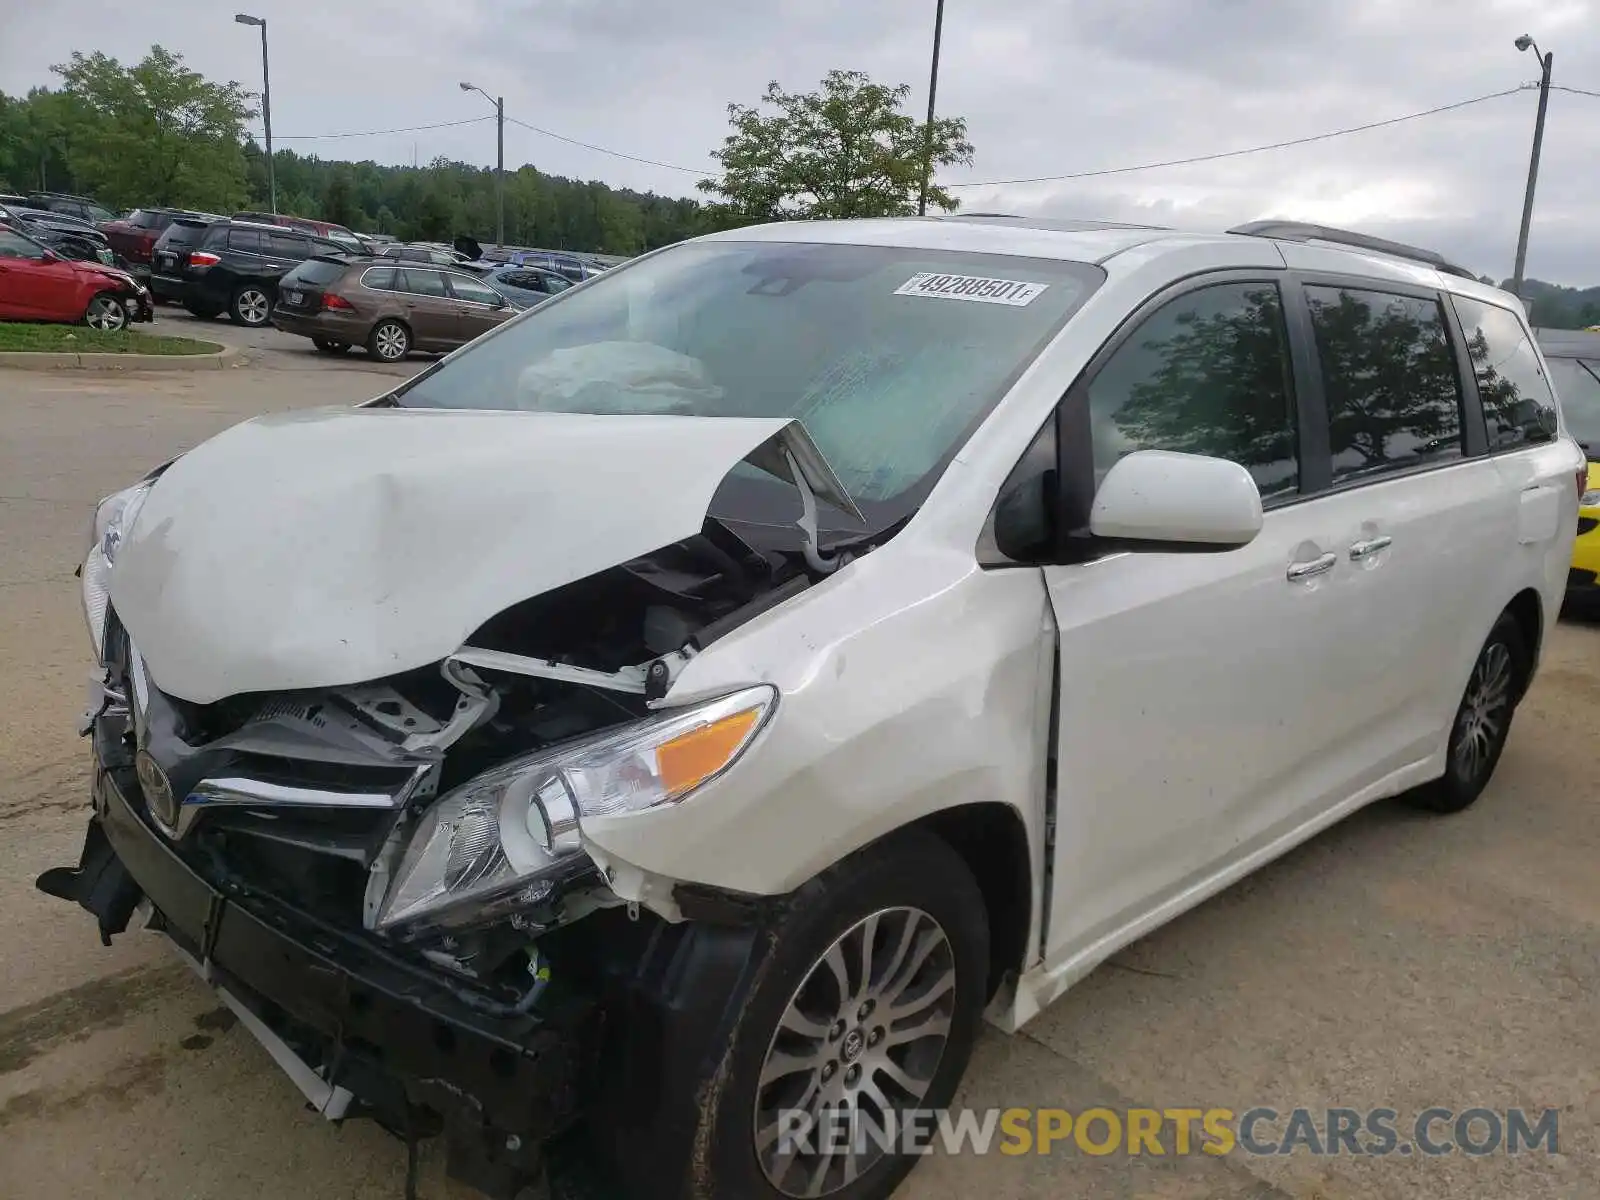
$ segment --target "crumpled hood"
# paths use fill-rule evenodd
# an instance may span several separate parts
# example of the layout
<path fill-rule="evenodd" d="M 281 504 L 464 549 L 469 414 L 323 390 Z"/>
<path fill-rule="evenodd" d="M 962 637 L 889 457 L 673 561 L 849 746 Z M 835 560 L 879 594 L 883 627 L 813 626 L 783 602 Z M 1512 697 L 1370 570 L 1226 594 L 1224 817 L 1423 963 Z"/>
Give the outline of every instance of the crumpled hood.
<path fill-rule="evenodd" d="M 238 693 L 345 685 L 427 665 L 451 654 L 487 619 L 514 604 L 698 533 L 717 487 L 732 467 L 750 454 L 771 461 L 775 443 L 811 446 L 797 422 L 782 418 L 720 418 L 341 407 L 270 415 L 235 426 L 178 459 L 160 476 L 121 545 L 111 580 L 111 600 L 158 686 L 170 694 L 204 704 Z"/>

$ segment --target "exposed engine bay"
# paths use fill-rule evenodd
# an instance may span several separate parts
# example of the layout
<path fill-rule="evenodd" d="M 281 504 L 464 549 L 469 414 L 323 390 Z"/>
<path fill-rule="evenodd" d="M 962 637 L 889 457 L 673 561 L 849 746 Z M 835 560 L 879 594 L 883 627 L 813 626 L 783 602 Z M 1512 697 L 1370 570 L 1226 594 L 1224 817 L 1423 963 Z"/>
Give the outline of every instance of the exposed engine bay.
<path fill-rule="evenodd" d="M 368 936 L 448 971 L 520 1012 L 536 1003 L 550 974 L 545 936 L 598 909 L 620 906 L 589 858 L 510 897 L 504 905 L 452 926 L 379 930 L 376 919 L 401 852 L 432 802 L 506 761 L 642 719 L 689 658 L 729 630 L 810 586 L 813 574 L 801 552 L 759 551 L 714 517 L 693 537 L 516 605 L 488 620 L 450 660 L 373 682 L 330 689 L 239 695 L 205 705 L 162 694 L 114 616 L 106 644 L 109 701 L 101 717 L 125 713 L 124 749 L 136 760 L 149 811 L 182 856 L 211 880 L 285 902 L 341 930 Z M 479 868 L 469 830 L 444 870 L 462 879 Z"/>

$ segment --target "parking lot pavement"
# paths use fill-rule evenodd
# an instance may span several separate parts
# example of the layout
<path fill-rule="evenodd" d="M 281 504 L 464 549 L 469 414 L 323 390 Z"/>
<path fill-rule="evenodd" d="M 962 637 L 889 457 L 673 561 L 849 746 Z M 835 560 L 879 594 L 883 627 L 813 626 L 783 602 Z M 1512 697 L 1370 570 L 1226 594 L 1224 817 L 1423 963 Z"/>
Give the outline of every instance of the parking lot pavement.
<path fill-rule="evenodd" d="M 405 377 L 414 373 L 435 359 L 436 355 L 415 353 L 404 364 L 384 364 L 369 356 L 364 349 L 356 348 L 341 356 L 327 355 L 316 350 L 310 339 L 283 332 L 269 325 L 258 329 L 248 329 L 224 317 L 198 318 L 174 303 L 155 307 L 155 322 L 133 326 L 134 331 L 197 338 L 245 348 L 252 365 L 270 371 L 353 371 Z"/>
<path fill-rule="evenodd" d="M 1427 1108 L 1558 1108 L 1560 1154 L 1334 1157 L 1174 1156 L 1089 1155 L 1065 1142 L 1050 1155 L 930 1157 L 901 1190 L 907 1200 L 1097 1198 L 1373 1200 L 1600 1197 L 1600 1140 L 1600 824 L 1595 821 L 1595 714 L 1600 711 L 1600 626 L 1565 623 L 1550 633 L 1541 675 L 1521 712 L 1495 782 L 1477 807 L 1455 818 L 1428 818 L 1389 803 L 1365 811 L 1117 956 L 1015 1038 L 984 1035 L 962 1101 L 973 1106 L 1088 1108 L 1396 1108 L 1406 1120 Z M 328 1197 L 393 1200 L 401 1194 L 404 1152 L 391 1137 L 360 1121 L 336 1130 L 305 1112 L 270 1060 L 151 934 L 100 947 L 86 915 L 32 889 L 40 869 L 75 860 L 86 816 L 86 750 L 73 733 L 88 655 L 73 573 L 94 499 L 235 420 L 266 409 L 361 400 L 387 385 L 351 360 L 285 382 L 283 370 L 246 367 L 218 376 L 0 375 L 0 692 L 7 704 L 0 746 L 0 1196 L 31 1200 Z M 424 1151 L 424 1197 L 446 1196 L 433 1148 Z"/>

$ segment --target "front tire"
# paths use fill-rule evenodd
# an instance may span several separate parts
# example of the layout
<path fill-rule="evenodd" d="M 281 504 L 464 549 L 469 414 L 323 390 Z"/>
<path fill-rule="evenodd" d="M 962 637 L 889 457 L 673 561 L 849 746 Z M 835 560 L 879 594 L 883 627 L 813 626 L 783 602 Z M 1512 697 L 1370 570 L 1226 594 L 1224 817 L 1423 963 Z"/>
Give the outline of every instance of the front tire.
<path fill-rule="evenodd" d="M 717 1099 L 701 1113 L 696 1143 L 710 1149 L 696 1169 L 711 1176 L 693 1181 L 709 1193 L 761 1200 L 824 1196 L 836 1200 L 880 1200 L 889 1195 L 918 1160 L 897 1140 L 885 1150 L 882 1137 L 906 1111 L 946 1107 L 966 1067 L 987 996 L 989 929 L 982 895 L 960 855 L 931 834 L 913 831 L 857 853 L 801 888 L 768 942 L 768 960 L 745 1000 L 731 1039 L 720 1055 L 713 1054 L 705 1091 Z M 828 1153 L 830 1111 L 847 1113 L 879 1131 L 845 1139 L 844 1153 Z"/>
<path fill-rule="evenodd" d="M 104 332 L 116 332 L 125 329 L 129 322 L 129 314 L 126 306 L 120 298 L 110 292 L 103 292 L 95 295 L 90 301 L 86 309 L 83 322 L 86 326 Z"/>
<path fill-rule="evenodd" d="M 1495 771 L 1504 748 L 1529 665 L 1528 651 L 1516 619 L 1508 612 L 1500 615 L 1475 662 L 1448 736 L 1445 775 L 1411 794 L 1409 799 L 1420 808 L 1439 813 L 1454 813 L 1464 810 L 1479 798 Z"/>
<path fill-rule="evenodd" d="M 391 363 L 403 361 L 411 346 L 410 330 L 398 320 L 386 319 L 377 324 L 369 334 L 368 349 L 370 354 L 381 361 Z"/>
<path fill-rule="evenodd" d="M 272 300 L 264 288 L 254 284 L 247 284 L 236 289 L 231 298 L 229 309 L 231 319 L 236 323 L 249 328 L 259 328 L 266 325 L 271 316 Z"/>

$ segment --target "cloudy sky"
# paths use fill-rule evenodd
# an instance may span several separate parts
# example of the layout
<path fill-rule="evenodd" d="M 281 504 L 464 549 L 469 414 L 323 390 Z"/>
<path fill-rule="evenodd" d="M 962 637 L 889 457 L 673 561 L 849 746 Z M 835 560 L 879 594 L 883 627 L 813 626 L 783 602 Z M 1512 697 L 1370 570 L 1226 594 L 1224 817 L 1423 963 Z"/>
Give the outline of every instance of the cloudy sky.
<path fill-rule="evenodd" d="M 977 161 L 945 182 L 974 183 L 1117 168 L 1287 140 L 1454 103 L 1537 80 L 1537 62 L 1511 45 L 1525 31 L 1554 53 L 1556 83 L 1600 93 L 1600 0 L 1015 0 L 1002 4 L 947 0 L 939 97 L 941 114 L 967 117 Z M 275 142 L 325 156 L 404 162 L 441 155 L 492 164 L 493 122 L 389 136 L 309 139 L 303 136 L 468 120 L 488 111 L 487 101 L 456 88 L 462 78 L 505 96 L 508 116 L 593 144 L 683 167 L 702 168 L 725 131 L 728 101 L 754 102 L 769 80 L 808 89 L 831 67 L 863 69 L 882 82 L 911 82 L 915 112 L 925 106 L 933 0 L 438 0 L 239 0 L 270 20 Z M 1440 248 L 1476 271 L 1505 277 L 1512 266 L 1537 94 L 1529 90 L 1429 118 L 1298 147 L 1213 162 L 1058 182 L 961 189 L 966 207 L 1212 228 L 1269 216 L 1343 224 Z M 101 50 L 129 62 L 159 41 L 205 74 L 259 87 L 259 36 L 216 0 L 76 0 L 65 10 L 27 0 L 0 0 L 0 90 L 13 94 L 53 80 L 48 68 L 75 50 Z M 1600 285 L 1600 96 L 1553 93 L 1529 261 L 1529 275 L 1568 284 Z M 691 194 L 696 174 L 614 158 L 507 124 L 507 164 L 674 194 Z"/>

